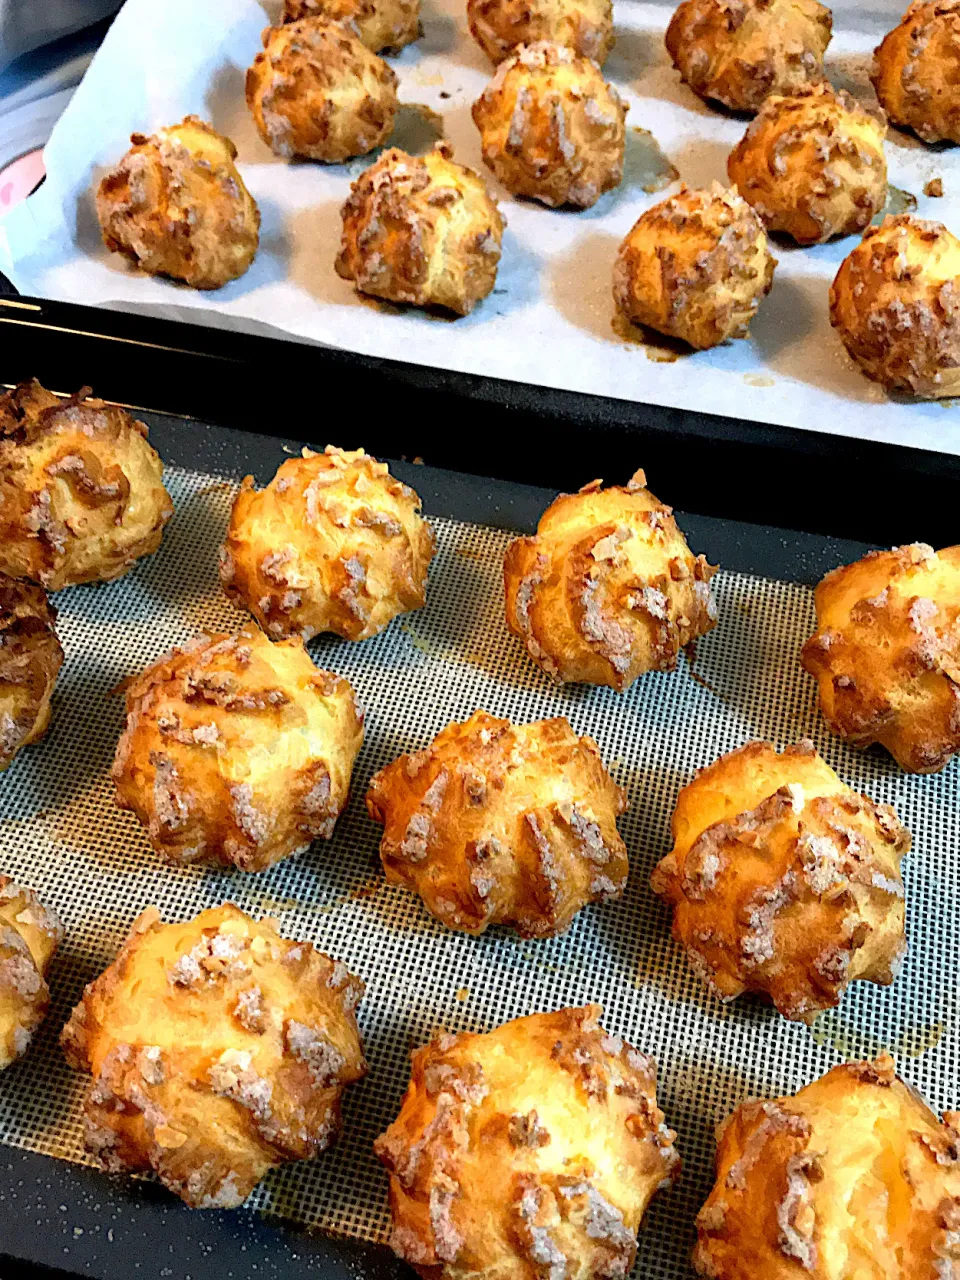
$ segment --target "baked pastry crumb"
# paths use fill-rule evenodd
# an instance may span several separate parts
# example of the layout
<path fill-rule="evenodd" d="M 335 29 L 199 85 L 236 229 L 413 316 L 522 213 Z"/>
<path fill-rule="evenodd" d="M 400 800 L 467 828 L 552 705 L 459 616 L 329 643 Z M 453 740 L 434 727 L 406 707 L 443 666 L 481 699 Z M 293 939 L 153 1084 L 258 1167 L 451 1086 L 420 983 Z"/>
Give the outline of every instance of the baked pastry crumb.
<path fill-rule="evenodd" d="M 106 248 L 126 256 L 147 274 L 168 276 L 200 290 L 217 289 L 244 274 L 252 263 L 259 245 L 260 213 L 235 164 L 237 153 L 234 143 L 197 116 L 189 115 L 176 125 L 160 129 L 154 135 L 132 134 L 130 150 L 97 187 L 96 208 Z"/>
<path fill-rule="evenodd" d="M 824 80 L 823 58 L 832 34 L 832 12 L 816 0 L 683 0 L 674 14 L 666 32 L 666 47 L 683 79 L 698 96 L 738 111 L 756 112 L 770 93 L 788 94 Z"/>
<path fill-rule="evenodd" d="M 174 507 L 162 483 L 163 465 L 147 439 L 147 427 L 121 408 L 91 397 L 89 387 L 61 400 L 33 379 L 0 396 L 0 572 L 38 582 L 50 592 L 81 583 L 112 580 L 132 570 L 137 560 L 156 551 Z"/>
<path fill-rule="evenodd" d="M 830 290 L 830 319 L 846 349 L 863 373 L 889 390 L 907 392 L 921 398 L 933 399 L 960 395 L 960 240 L 942 224 L 905 214 L 887 217 L 880 226 L 869 228 L 863 238 L 842 263 Z"/>
<path fill-rule="evenodd" d="M 597 64 L 565 46 L 542 41 L 518 48 L 501 62 L 495 75 L 472 109 L 473 119 L 480 132 L 483 161 L 512 195 L 536 199 L 551 207 L 590 208 L 603 193 L 619 185 L 623 171 L 626 106 L 614 87 L 605 81 Z"/>
<path fill-rule="evenodd" d="M 857 747 L 881 743 L 907 773 L 932 773 L 943 769 L 960 747 L 960 545 L 936 551 L 926 544 L 918 543 L 883 551 L 873 551 L 857 562 L 830 571 L 815 589 L 817 630 L 803 646 L 801 664 L 818 681 L 820 709 L 830 730 Z"/>
<path fill-rule="evenodd" d="M 57 613 L 41 587 L 0 574 L 0 773 L 7 768 L 22 748 L 39 740 L 48 731 L 51 715 L 51 698 L 64 658 L 63 650 L 55 629 Z"/>
<path fill-rule="evenodd" d="M 466 316 L 494 288 L 500 258 L 504 221 L 480 174 L 454 162 L 452 149 L 442 142 L 424 156 L 418 158 L 398 149 L 386 150 L 354 183 L 342 211 L 343 235 L 335 270 L 343 278 L 354 282 L 360 292 L 394 302 L 440 308 Z"/>
<path fill-rule="evenodd" d="M 944 194 L 943 183 L 942 178 L 938 176 L 927 181 L 923 188 L 924 195 L 935 198 L 941 198 Z"/>
<path fill-rule="evenodd" d="M 393 131 L 397 107 L 397 77 L 394 71 L 343 25 L 319 17 L 309 17 L 264 30 L 264 49 L 258 53 L 246 76 L 246 100 L 261 138 L 275 154 L 283 158 L 304 157 L 333 164 L 368 153 L 384 143 Z"/>
<path fill-rule="evenodd" d="M 880 103 L 894 125 L 911 130 L 927 143 L 945 141 L 960 142 L 960 0 L 916 0 L 907 9 L 899 25 L 889 32 L 875 51 L 871 78 Z"/>
<path fill-rule="evenodd" d="M 719 1129 L 715 1184 L 697 1219 L 698 1239 L 693 1258 L 697 1273 L 713 1280 L 756 1280 L 760 1277 L 815 1276 L 819 1280 L 848 1280 L 856 1275 L 902 1280 L 951 1276 L 960 1260 L 956 1226 L 960 1218 L 960 1113 L 946 1113 L 942 1124 L 917 1093 L 896 1076 L 893 1059 L 885 1052 L 874 1061 L 845 1062 L 791 1096 L 743 1103 Z"/>
<path fill-rule="evenodd" d="M 49 1007 L 50 995 L 46 977 L 57 950 L 64 937 L 64 930 L 55 910 L 42 904 L 34 892 L 15 883 L 9 876 L 0 875 L 0 1072 L 25 1054 Z"/>
<path fill-rule="evenodd" d="M 906 949 L 904 895 L 900 864 L 911 838 L 892 810 L 847 787 L 807 741 L 778 754 L 772 744 L 755 740 L 719 758 L 681 790 L 672 820 L 674 847 L 653 872 L 651 885 L 673 908 L 673 934 L 698 974 L 721 1000 L 728 1001 L 748 991 L 763 994 L 788 1018 L 812 1023 L 821 1011 L 837 1005 L 852 980 L 892 983 Z"/>
<path fill-rule="evenodd" d="M 531 45 L 543 41 L 571 48 L 575 53 L 602 66 L 615 43 L 612 0 L 467 0 L 467 15 L 471 34 L 493 63 L 497 65 L 522 45 Z"/>
<path fill-rule="evenodd" d="M 229 903 L 200 913 L 191 922 L 163 924 L 156 906 L 141 912 L 116 960 L 87 988 L 62 1032 L 61 1043 L 69 1064 L 93 1077 L 84 1102 L 85 1146 L 109 1172 L 152 1172 L 191 1208 L 231 1208 L 240 1205 L 270 1168 L 321 1154 L 338 1135 L 343 1089 L 367 1073 L 355 1013 L 365 988 L 342 964 L 317 951 L 310 942 L 282 939 L 272 918 L 256 921 Z"/>
<path fill-rule="evenodd" d="M 651 1198 L 679 1175 L 679 1159 L 656 1098 L 656 1063 L 600 1026 L 601 1007 L 594 1004 L 515 1019 L 486 1034 L 442 1035 L 412 1055 L 411 1079 L 397 1118 L 374 1146 L 389 1173 L 393 1250 L 427 1280 L 522 1280 L 536 1276 L 581 1280 L 629 1275 L 636 1255 L 636 1233 Z"/>
<path fill-rule="evenodd" d="M 865 109 L 851 95 L 823 83 L 803 88 L 788 97 L 772 94 L 766 98 L 738 146 L 730 153 L 727 166 L 729 178 L 771 231 L 782 232 L 803 245 L 823 243 L 834 237 L 863 231 L 887 200 L 887 168 L 883 145 L 886 132 L 885 122 Z"/>
<path fill-rule="evenodd" d="M 118 806 L 135 812 L 156 851 L 168 862 L 220 865 L 258 872 L 292 854 L 305 850 L 314 839 L 329 839 L 348 798 L 352 768 L 363 739 L 363 718 L 348 680 L 316 668 L 298 636 L 275 644 L 252 625 L 235 635 L 204 636 L 160 659 L 127 686 L 127 723 L 118 745 L 113 771 Z"/>
<path fill-rule="evenodd" d="M 479 935 L 491 924 L 511 925 L 524 937 L 550 937 L 564 931 L 584 904 L 619 897 L 629 873 L 626 849 L 617 829 L 617 818 L 626 809 L 626 796 L 604 767 L 594 740 L 577 736 L 564 716 L 520 726 L 478 710 L 465 723 L 448 725 L 426 749 L 401 756 L 373 777 L 366 799 L 371 818 L 385 826 L 380 852 L 388 883 L 401 884 L 419 894 L 428 910 L 447 927 Z"/>
<path fill-rule="evenodd" d="M 643 672 L 674 670 L 681 649 L 716 626 L 717 613 L 709 582 L 717 570 L 701 555 L 693 556 L 669 509 L 647 490 L 645 473 L 639 469 L 626 486 L 604 488 L 597 479 L 572 495 L 562 495 L 541 515 L 536 536 L 516 538 L 508 546 L 503 560 L 507 627 L 524 642 L 532 659 L 557 682 L 587 682 L 625 690 Z"/>
<path fill-rule="evenodd" d="M 428 569 L 435 547 L 431 526 L 420 516 L 420 498 L 411 488 L 392 477 L 387 466 L 364 453 L 328 446 L 322 454 L 304 448 L 302 457 L 286 460 L 266 488 L 256 491 L 251 477 L 246 478 L 234 503 L 220 562 L 221 581 L 229 597 L 249 610 L 271 638 L 300 635 L 306 640 L 322 632 L 331 632 L 358 641 L 376 635 L 398 614 L 424 606 Z"/>

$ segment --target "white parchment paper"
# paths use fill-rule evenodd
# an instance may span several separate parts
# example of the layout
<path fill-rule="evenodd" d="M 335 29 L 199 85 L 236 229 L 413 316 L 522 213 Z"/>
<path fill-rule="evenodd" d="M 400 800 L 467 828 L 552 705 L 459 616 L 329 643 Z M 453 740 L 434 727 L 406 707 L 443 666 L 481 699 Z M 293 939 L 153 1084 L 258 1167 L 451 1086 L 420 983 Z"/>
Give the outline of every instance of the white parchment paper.
<path fill-rule="evenodd" d="M 960 406 L 893 399 L 858 374 L 831 330 L 827 314 L 827 288 L 853 239 L 805 250 L 780 246 L 774 289 L 760 310 L 749 339 L 667 363 L 651 360 L 643 346 L 618 334 L 612 326 L 611 269 L 619 241 L 642 211 L 663 196 L 645 191 L 656 163 L 643 136 L 629 131 L 625 181 L 589 211 L 574 214 L 515 201 L 490 178 L 509 223 L 496 291 L 468 319 L 451 320 L 362 300 L 333 271 L 340 230 L 339 211 L 352 179 L 371 161 L 367 158 L 341 166 L 281 162 L 259 141 L 245 106 L 242 81 L 278 0 L 219 0 L 211 6 L 195 0 L 128 0 L 46 148 L 47 182 L 0 224 L 0 268 L 24 294 L 166 314 L 247 330 L 268 325 L 296 337 L 374 354 L 576 390 L 960 453 Z M 248 274 L 212 295 L 138 274 L 101 245 L 91 194 L 95 183 L 127 148 L 129 135 L 174 122 L 195 111 L 235 140 L 242 173 L 263 213 L 262 248 Z M 725 159 L 746 123 L 706 107 L 681 84 L 662 46 L 672 4 L 617 0 L 617 45 L 605 70 L 630 103 L 628 126 L 650 129 L 684 181 L 695 187 L 725 177 Z M 492 70 L 467 33 L 464 0 L 424 0 L 424 37 L 394 60 L 404 104 L 394 142 L 421 151 L 433 141 L 427 108 L 439 114 L 459 160 L 483 169 L 470 109 Z M 933 148 L 893 129 L 888 142 L 890 182 L 918 197 L 919 212 L 960 231 L 960 150 Z M 897 2 L 863 4 L 834 3 L 835 35 L 827 58 L 833 83 L 873 101 L 867 76 L 872 48 L 900 16 Z M 943 177 L 944 199 L 924 198 L 923 186 L 933 176 Z"/>

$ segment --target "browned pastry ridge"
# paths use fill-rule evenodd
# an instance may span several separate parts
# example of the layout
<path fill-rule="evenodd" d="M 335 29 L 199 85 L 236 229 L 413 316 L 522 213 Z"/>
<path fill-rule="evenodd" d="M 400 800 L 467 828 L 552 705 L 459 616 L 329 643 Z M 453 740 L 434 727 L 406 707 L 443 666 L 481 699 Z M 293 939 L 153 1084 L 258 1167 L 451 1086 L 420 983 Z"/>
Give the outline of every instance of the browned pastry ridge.
<path fill-rule="evenodd" d="M 55 630 L 56 612 L 41 587 L 13 579 L 0 572 L 0 773 L 8 767 L 21 748 L 39 740 L 47 731 L 51 715 L 51 697 L 64 657 L 63 651 Z"/>
<path fill-rule="evenodd" d="M 727 166 L 730 179 L 771 231 L 783 232 L 804 245 L 826 242 L 830 238 L 863 231 L 887 200 L 887 168 L 883 145 L 886 132 L 885 122 L 863 108 L 852 95 L 823 84 L 806 87 L 787 97 L 772 95 L 766 99 L 740 142 L 729 156 Z"/>
<path fill-rule="evenodd" d="M 564 46 L 543 41 L 516 49 L 498 67 L 497 72 L 471 110 L 479 132 L 484 162 L 511 194 L 536 199 L 552 207 L 588 208 L 622 180 L 627 105 L 604 79 L 597 64 Z"/>
<path fill-rule="evenodd" d="M 709 583 L 716 571 L 702 555 L 693 556 L 669 509 L 648 491 L 642 469 L 623 487 L 602 488 L 602 480 L 593 481 L 574 495 L 562 495 L 541 515 L 536 536 L 517 538 L 508 545 L 504 559 L 506 618 L 509 629 L 521 638 L 534 661 L 557 682 L 583 682 L 606 685 L 623 692 L 640 675 L 651 670 L 673 671 L 681 649 L 716 626 L 716 608 Z"/>
<path fill-rule="evenodd" d="M 343 25 L 317 17 L 308 17 L 264 31 L 264 50 L 258 53 L 246 76 L 246 99 L 260 136 L 276 155 L 287 158 L 298 156 L 334 163 L 369 152 L 386 141 L 394 127 L 397 104 L 397 77 L 393 70 Z"/>
<path fill-rule="evenodd" d="M 727 190 L 715 182 L 711 190 L 682 190 L 644 212 L 621 243 L 614 268 L 613 291 L 616 308 L 630 323 L 640 324 L 687 343 L 695 349 L 709 349 L 729 339 L 744 338 L 760 304 L 772 286 L 776 261 L 770 253 L 765 229 L 756 212 L 733 189 Z"/>
<path fill-rule="evenodd" d="M 419 894 L 428 910 L 448 927 L 479 935 L 491 924 L 512 925 L 521 936 L 546 937 L 562 932 L 586 903 L 613 899 L 621 894 L 628 875 L 627 851 L 617 829 L 617 818 L 626 809 L 626 797 L 603 766 L 595 741 L 577 736 L 563 716 L 520 726 L 478 710 L 465 723 L 448 725 L 425 750 L 402 756 L 372 778 L 366 801 L 371 817 L 385 827 L 380 852 L 388 883 L 401 884 Z"/>
<path fill-rule="evenodd" d="M 569 47 L 577 54 L 602 66 L 615 43 L 612 0 L 467 0 L 467 15 L 471 34 L 493 63 L 498 64 L 520 46 L 544 41 Z"/>
<path fill-rule="evenodd" d="M 121 408 L 90 397 L 88 388 L 62 400 L 32 380 L 0 396 L 0 571 L 18 578 L 30 578 L 53 592 L 78 583 L 113 580 L 129 571 L 138 559 L 156 551 L 174 507 L 162 483 L 163 466 L 156 452 L 147 441 L 147 428 Z"/>
<path fill-rule="evenodd" d="M 683 79 L 697 95 L 735 110 L 756 112 L 770 93 L 788 94 L 824 80 L 823 57 L 832 34 L 832 12 L 816 0 L 683 0 L 674 14 L 666 33 L 666 47 Z"/>
<path fill-rule="evenodd" d="M 920 543 L 871 553 L 858 561 L 831 571 L 816 588 L 817 631 L 803 646 L 802 666 L 818 680 L 820 708 L 829 729 L 855 746 L 883 745 L 905 771 L 928 774 L 942 769 L 960 749 L 960 545 L 937 551 Z"/>
<path fill-rule="evenodd" d="M 374 1146 L 389 1171 L 393 1250 L 427 1280 L 593 1280 L 627 1276 L 634 1262 L 639 1223 L 655 1191 L 669 1186 L 679 1173 L 679 1159 L 655 1096 L 656 1064 L 600 1027 L 601 1007 L 591 1005 L 518 1018 L 486 1034 L 443 1035 L 412 1054 L 411 1078 L 398 1117 Z"/>
<path fill-rule="evenodd" d="M 872 80 L 879 100 L 893 124 L 913 130 L 924 142 L 933 143 L 946 140 L 960 143 L 960 0 L 916 0 L 908 8 L 899 25 L 889 32 L 875 52 Z"/>
<path fill-rule="evenodd" d="M 890 390 L 907 392 L 926 399 L 960 395 L 960 241 L 943 224 L 906 215 L 888 216 L 879 227 L 871 227 L 841 265 L 830 290 L 830 319 L 846 348 L 863 373 Z"/>
<path fill-rule="evenodd" d="M 896 1077 L 893 1059 L 885 1053 L 875 1061 L 845 1062 L 791 1096 L 743 1103 L 719 1130 L 715 1185 L 699 1215 L 694 1264 L 698 1274 L 713 1280 L 830 1280 L 950 1280 L 960 1269 L 960 1113 L 946 1113 L 942 1124 L 916 1092 Z"/>
<path fill-rule="evenodd" d="M 83 1105 L 87 1149 L 111 1172 L 151 1170 L 192 1208 L 227 1208 L 241 1205 L 267 1171 L 286 1162 L 309 1159 L 324 1151 L 339 1133 L 341 1097 L 345 1087 L 367 1073 L 354 1011 L 365 988 L 342 964 L 317 951 L 310 942 L 282 939 L 272 918 L 255 921 L 230 904 L 204 911 L 188 923 L 162 924 L 155 906 L 140 914 L 116 960 L 86 988 L 60 1040 L 69 1063 L 93 1077 Z"/>
<path fill-rule="evenodd" d="M 50 998 L 46 975 L 64 934 L 62 924 L 53 910 L 41 904 L 34 892 L 17 884 L 8 876 L 0 874 L 0 1072 L 8 1067 L 27 1051 L 34 1033 L 46 1015 Z"/>
<path fill-rule="evenodd" d="M 416 157 L 397 149 L 386 150 L 354 183 L 342 210 L 343 229 L 341 247 L 335 266 L 340 277 L 354 282 L 360 292 L 392 301 L 426 307 L 440 307 L 464 316 L 495 287 L 504 222 L 479 173 L 454 162 L 452 150 L 442 142 L 424 156 Z"/>
<path fill-rule="evenodd" d="M 244 274 L 253 261 L 259 242 L 260 214 L 235 165 L 237 151 L 232 141 L 195 116 L 187 116 L 180 124 L 158 130 L 154 136 L 131 135 L 132 147 L 102 180 L 97 191 L 96 206 L 105 245 L 110 251 L 122 253 L 146 273 L 173 277 L 197 289 L 216 289 Z"/>
<path fill-rule="evenodd" d="M 350 452 L 328 446 L 322 454 L 305 449 L 302 457 L 286 460 L 265 489 L 256 492 L 248 476 L 235 500 L 221 557 L 221 580 L 228 596 L 248 609 L 272 638 L 299 635 L 307 639 L 325 631 L 353 640 L 367 639 L 382 630 L 397 614 L 424 606 L 428 568 L 435 549 L 431 526 L 420 516 L 420 499 L 413 490 L 390 475 L 387 466 L 366 455 L 362 449 Z"/>
<path fill-rule="evenodd" d="M 363 718 L 348 680 L 316 668 L 298 636 L 274 644 L 252 625 L 234 636 L 205 636 L 161 659 L 127 686 L 127 719 L 112 768 L 118 806 L 134 811 L 156 851 L 168 862 L 222 865 L 250 872 L 261 870 L 333 833 L 335 822 L 347 802 L 353 765 L 363 739 Z"/>
<path fill-rule="evenodd" d="M 294 22 L 306 17 L 316 16 L 328 21 L 340 22 L 372 52 L 397 51 L 417 39 L 421 32 L 420 17 L 420 0 L 284 0 L 283 22 Z"/>
<path fill-rule="evenodd" d="M 812 1022 L 820 1012 L 838 1004 L 849 982 L 859 979 L 885 984 L 892 982 L 906 949 L 901 859 L 910 847 L 910 837 L 892 810 L 847 787 L 807 741 L 778 754 L 770 743 L 754 741 L 719 758 L 681 790 L 672 820 L 674 847 L 652 874 L 651 886 L 673 906 L 673 935 L 685 949 L 691 964 L 718 998 L 730 1001 L 746 991 L 762 993 L 786 1018 Z"/>

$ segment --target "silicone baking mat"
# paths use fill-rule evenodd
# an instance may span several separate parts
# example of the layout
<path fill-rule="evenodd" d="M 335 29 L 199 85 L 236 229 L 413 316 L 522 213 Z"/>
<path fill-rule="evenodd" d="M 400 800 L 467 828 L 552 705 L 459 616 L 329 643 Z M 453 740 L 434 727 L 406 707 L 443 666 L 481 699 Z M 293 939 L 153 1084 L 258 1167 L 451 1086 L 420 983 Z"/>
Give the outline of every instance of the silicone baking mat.
<path fill-rule="evenodd" d="M 350 678 L 368 715 L 351 801 L 332 839 L 258 877 L 162 867 L 132 816 L 114 809 L 109 770 L 124 711 L 117 683 L 203 629 L 234 629 L 245 620 L 219 593 L 215 561 L 235 485 L 215 476 L 169 469 L 168 482 L 178 510 L 159 553 L 117 584 L 69 590 L 56 597 L 66 658 L 50 734 L 0 777 L 0 868 L 31 885 L 61 912 L 69 933 L 54 970 L 52 1013 L 28 1057 L 0 1076 L 0 1141 L 72 1160 L 84 1160 L 78 1116 L 84 1078 L 65 1067 L 55 1037 L 84 984 L 110 962 L 138 911 L 151 902 L 170 920 L 230 899 L 254 914 L 276 914 L 286 935 L 309 938 L 367 980 L 360 1016 L 371 1073 L 347 1098 L 341 1144 L 313 1163 L 289 1166 L 267 1178 L 250 1203 L 299 1224 L 377 1241 L 387 1237 L 386 1180 L 371 1152 L 372 1140 L 395 1115 L 408 1075 L 408 1051 L 438 1028 L 489 1029 L 517 1015 L 595 1000 L 605 1005 L 604 1025 L 656 1057 L 660 1070 L 659 1095 L 685 1164 L 680 1184 L 655 1200 L 641 1233 L 637 1274 L 649 1280 L 688 1276 L 694 1217 L 711 1183 L 714 1125 L 745 1097 L 793 1091 L 841 1059 L 892 1049 L 903 1075 L 939 1110 L 958 1105 L 958 765 L 930 778 L 904 777 L 884 755 L 856 754 L 823 732 L 815 708 L 813 683 L 799 668 L 796 651 L 813 626 L 812 595 L 807 588 L 723 571 L 716 578 L 720 623 L 675 674 L 645 676 L 624 696 L 586 686 L 554 689 L 504 628 L 500 565 L 507 532 L 448 520 L 435 520 L 439 540 L 426 609 L 398 620 L 379 638 L 357 645 L 325 637 L 310 645 L 316 661 Z M 906 871 L 910 953 L 895 986 L 885 990 L 860 983 L 812 1029 L 787 1023 L 767 1007 L 745 999 L 725 1007 L 707 994 L 670 938 L 668 915 L 648 887 L 649 873 L 668 846 L 669 822 L 677 792 L 699 766 L 757 735 L 783 746 L 808 735 L 846 780 L 895 807 L 915 836 Z M 628 889 L 620 902 L 586 909 L 562 939 L 531 943 L 499 930 L 477 939 L 444 931 L 409 893 L 383 885 L 377 853 L 379 830 L 365 815 L 364 796 L 370 774 L 399 753 L 425 744 L 448 722 L 480 708 L 521 721 L 561 714 L 599 742 L 603 758 L 630 796 L 621 827 L 632 860 Z"/>

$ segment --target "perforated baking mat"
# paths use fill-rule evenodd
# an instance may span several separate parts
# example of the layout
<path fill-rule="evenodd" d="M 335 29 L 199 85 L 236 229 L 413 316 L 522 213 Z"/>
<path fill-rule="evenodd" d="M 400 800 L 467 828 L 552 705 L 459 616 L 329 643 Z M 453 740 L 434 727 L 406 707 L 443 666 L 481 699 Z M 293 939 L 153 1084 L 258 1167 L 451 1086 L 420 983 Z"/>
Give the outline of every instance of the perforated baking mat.
<path fill-rule="evenodd" d="M 60 911 L 69 932 L 54 970 L 52 1014 L 27 1058 L 0 1076 L 0 1142 L 83 1162 L 79 1116 L 84 1078 L 65 1067 L 55 1037 L 84 984 L 110 963 L 137 913 L 152 902 L 171 920 L 230 899 L 254 915 L 276 914 L 286 935 L 308 938 L 366 979 L 368 993 L 359 1013 L 371 1073 L 347 1095 L 343 1140 L 318 1160 L 274 1172 L 256 1191 L 251 1206 L 309 1227 L 380 1242 L 387 1235 L 386 1183 L 370 1145 L 395 1114 L 408 1077 L 408 1051 L 439 1028 L 482 1030 L 534 1011 L 598 1000 L 607 1027 L 657 1058 L 661 1104 L 677 1134 L 685 1170 L 677 1188 L 656 1198 L 641 1232 L 636 1274 L 650 1280 L 688 1276 L 694 1217 L 711 1183 L 715 1124 L 745 1097 L 792 1092 L 842 1059 L 893 1050 L 902 1073 L 939 1110 L 957 1105 L 960 858 L 956 762 L 937 778 L 904 777 L 885 756 L 854 753 L 824 732 L 815 709 L 813 682 L 798 667 L 798 649 L 813 625 L 812 593 L 806 587 L 723 571 L 716 577 L 720 623 L 675 674 L 645 676 L 625 695 L 588 687 L 553 688 L 502 623 L 501 559 L 508 532 L 440 518 L 427 607 L 361 645 L 323 637 L 310 646 L 317 662 L 350 678 L 366 711 L 366 741 L 357 763 L 351 800 L 333 839 L 257 877 L 162 867 L 132 816 L 114 809 L 108 774 L 124 711 L 117 683 L 203 629 L 235 629 L 245 620 L 219 592 L 215 564 L 235 485 L 215 475 L 169 469 L 169 484 L 177 509 L 160 552 L 116 584 L 67 590 L 56 598 L 67 659 L 56 694 L 52 729 L 43 744 L 24 751 L 0 781 L 0 868 L 29 884 Z M 781 747 L 808 735 L 845 780 L 894 807 L 913 832 L 915 846 L 905 866 L 910 954 L 892 989 L 859 984 L 812 1029 L 787 1023 L 769 1008 L 745 999 L 724 1007 L 706 992 L 670 938 L 668 915 L 648 887 L 649 874 L 668 846 L 669 820 L 678 790 L 700 767 L 752 737 L 767 737 Z M 364 796 L 372 772 L 480 707 L 521 722 L 561 714 L 598 741 L 604 759 L 630 798 L 621 826 L 632 864 L 624 899 L 584 910 L 564 938 L 534 943 L 495 929 L 479 940 L 448 932 L 430 918 L 415 896 L 384 885 L 377 855 L 379 829 L 365 815 Z"/>

